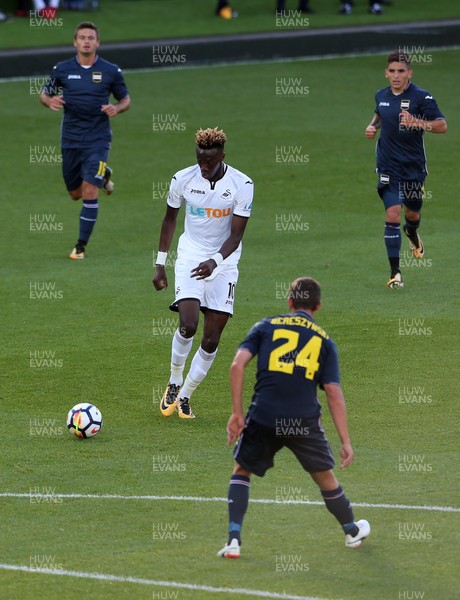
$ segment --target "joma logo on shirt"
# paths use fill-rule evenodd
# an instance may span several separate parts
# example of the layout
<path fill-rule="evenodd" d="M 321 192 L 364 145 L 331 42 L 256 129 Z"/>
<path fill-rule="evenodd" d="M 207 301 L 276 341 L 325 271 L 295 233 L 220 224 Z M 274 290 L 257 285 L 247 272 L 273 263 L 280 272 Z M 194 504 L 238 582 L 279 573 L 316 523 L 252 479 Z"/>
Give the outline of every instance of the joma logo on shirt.
<path fill-rule="evenodd" d="M 69 74 L 68 77 L 68 79 L 81 79 L 81 76 L 77 74 L 73 75 L 75 74 Z"/>
<path fill-rule="evenodd" d="M 204 196 L 205 192 L 206 191 L 196 189 L 192 189 L 191 188 L 190 193 L 203 194 Z"/>
<path fill-rule="evenodd" d="M 390 106 L 390 103 L 388 102 L 381 102 L 380 101 L 379 106 Z"/>
<path fill-rule="evenodd" d="M 231 212 L 229 208 L 220 209 L 218 208 L 213 208 L 195 207 L 190 204 L 189 209 L 190 214 L 200 217 L 211 218 L 211 217 L 218 218 L 229 216 Z"/>

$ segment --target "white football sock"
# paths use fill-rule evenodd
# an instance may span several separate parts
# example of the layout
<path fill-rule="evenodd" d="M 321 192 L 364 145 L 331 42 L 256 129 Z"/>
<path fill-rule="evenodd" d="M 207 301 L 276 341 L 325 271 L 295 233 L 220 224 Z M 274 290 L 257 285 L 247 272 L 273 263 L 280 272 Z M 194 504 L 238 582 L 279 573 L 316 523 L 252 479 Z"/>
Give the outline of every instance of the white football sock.
<path fill-rule="evenodd" d="M 187 376 L 184 384 L 179 394 L 179 398 L 190 398 L 194 391 L 205 377 L 209 370 L 217 353 L 217 349 L 212 353 L 205 352 L 200 346 L 193 358 L 191 363 L 190 370 Z"/>
<path fill-rule="evenodd" d="M 186 361 L 192 347 L 194 337 L 188 338 L 183 337 L 177 329 L 172 340 L 171 367 L 171 374 L 169 383 L 181 386 L 183 382 L 183 373 Z"/>

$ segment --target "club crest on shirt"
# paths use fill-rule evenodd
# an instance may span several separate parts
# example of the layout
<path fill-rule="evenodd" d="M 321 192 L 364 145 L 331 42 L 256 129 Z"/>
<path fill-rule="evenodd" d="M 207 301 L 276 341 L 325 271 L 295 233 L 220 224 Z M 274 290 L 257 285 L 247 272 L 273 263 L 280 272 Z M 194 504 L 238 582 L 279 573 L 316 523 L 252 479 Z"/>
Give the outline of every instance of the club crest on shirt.
<path fill-rule="evenodd" d="M 100 83 L 102 80 L 102 73 L 100 72 L 93 72 L 92 75 L 92 81 L 96 83 Z"/>
<path fill-rule="evenodd" d="M 231 191 L 230 189 L 226 189 L 224 193 L 220 196 L 223 198 L 229 198 L 231 195 Z"/>
<path fill-rule="evenodd" d="M 410 106 L 410 100 L 408 99 L 402 99 L 400 104 L 400 108 L 403 110 L 408 110 Z"/>

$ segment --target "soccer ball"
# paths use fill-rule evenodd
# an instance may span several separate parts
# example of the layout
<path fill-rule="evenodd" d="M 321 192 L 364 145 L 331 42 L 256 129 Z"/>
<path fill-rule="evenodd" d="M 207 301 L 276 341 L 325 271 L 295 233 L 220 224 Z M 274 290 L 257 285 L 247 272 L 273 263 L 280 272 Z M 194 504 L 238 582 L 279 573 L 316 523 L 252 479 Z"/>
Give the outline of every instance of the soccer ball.
<path fill-rule="evenodd" d="M 68 412 L 67 419 L 67 427 L 73 434 L 80 438 L 88 438 L 97 434 L 102 427 L 103 420 L 100 412 L 97 407 L 89 403 L 81 403 L 76 405 Z"/>

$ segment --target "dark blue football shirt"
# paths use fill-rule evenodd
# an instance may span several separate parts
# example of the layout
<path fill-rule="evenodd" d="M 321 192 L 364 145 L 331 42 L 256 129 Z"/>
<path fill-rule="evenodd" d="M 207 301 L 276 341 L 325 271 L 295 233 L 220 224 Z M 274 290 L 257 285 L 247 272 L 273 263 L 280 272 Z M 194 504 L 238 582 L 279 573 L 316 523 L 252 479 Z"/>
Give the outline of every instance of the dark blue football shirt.
<path fill-rule="evenodd" d="M 325 331 L 315 323 L 311 315 L 299 309 L 296 312 L 264 319 L 253 327 L 240 347 L 258 356 L 257 363 L 257 374 L 252 401 L 248 414 L 258 423 L 273 428 L 279 420 L 314 419 L 321 415 L 321 407 L 317 394 L 317 384 L 340 383 L 338 356 L 335 344 Z"/>
<path fill-rule="evenodd" d="M 63 94 L 65 103 L 61 134 L 61 142 L 62 148 L 84 148 L 100 145 L 110 149 L 112 134 L 108 116 L 101 112 L 101 105 L 109 103 L 109 98 L 111 94 L 119 101 L 129 95 L 122 73 L 118 66 L 98 57 L 92 66 L 86 68 L 80 65 L 76 57 L 57 64 L 43 90 L 49 96 Z"/>
<path fill-rule="evenodd" d="M 423 180 L 427 174 L 426 158 L 424 144 L 424 131 L 420 129 L 409 129 L 401 125 L 399 116 L 402 110 L 406 110 L 417 118 L 430 121 L 444 118 L 435 100 L 429 92 L 409 83 L 408 87 L 401 94 L 394 94 L 389 87 L 380 90 L 375 94 L 376 106 L 375 111 L 381 119 L 381 130 L 376 149 L 377 167 L 377 173 L 390 175 L 399 180 Z"/>

